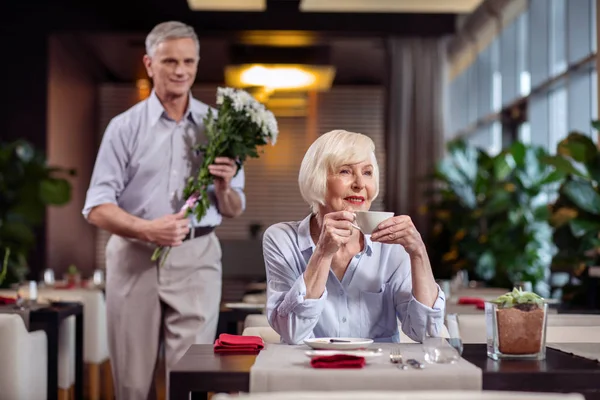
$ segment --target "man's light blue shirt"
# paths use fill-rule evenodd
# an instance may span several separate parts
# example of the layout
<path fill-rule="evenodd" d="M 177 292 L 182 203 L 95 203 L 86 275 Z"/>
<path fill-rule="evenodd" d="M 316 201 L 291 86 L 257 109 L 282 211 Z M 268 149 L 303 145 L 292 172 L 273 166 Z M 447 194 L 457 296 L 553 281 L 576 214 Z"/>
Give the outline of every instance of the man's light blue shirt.
<path fill-rule="evenodd" d="M 325 291 L 319 299 L 306 299 L 306 287 L 303 274 L 315 249 L 315 245 L 310 235 L 310 215 L 302 221 L 276 224 L 267 229 L 263 238 L 263 247 L 267 279 L 267 314 L 270 325 L 278 332 L 285 343 L 297 344 L 308 338 L 319 337 L 345 337 L 368 338 L 383 342 L 400 342 L 398 319 L 406 336 L 418 342 L 422 340 L 428 315 L 435 322 L 436 330 L 441 331 L 444 317 L 445 298 L 438 286 L 438 296 L 432 308 L 417 302 L 412 293 L 411 262 L 409 256 L 402 246 L 372 242 L 369 235 L 365 235 L 364 250 L 352 259 L 341 282 L 330 269 Z"/>
<path fill-rule="evenodd" d="M 196 174 L 202 162 L 202 157 L 194 152 L 193 147 L 206 142 L 203 119 L 208 114 L 209 106 L 189 96 L 188 108 L 183 119 L 177 122 L 169 118 L 156 94 L 153 90 L 150 96 L 110 121 L 102 140 L 82 213 L 87 218 L 90 211 L 96 206 L 107 203 L 115 204 L 130 214 L 144 219 L 150 220 L 178 212 L 185 202 L 182 193 L 188 178 Z M 223 219 L 218 210 L 214 186 L 210 185 L 207 190 L 212 204 L 200 222 L 192 218 L 191 226 L 218 226 Z M 231 181 L 231 187 L 240 195 L 243 209 L 245 208 L 245 196 L 243 191 L 245 182 L 243 167 Z"/>

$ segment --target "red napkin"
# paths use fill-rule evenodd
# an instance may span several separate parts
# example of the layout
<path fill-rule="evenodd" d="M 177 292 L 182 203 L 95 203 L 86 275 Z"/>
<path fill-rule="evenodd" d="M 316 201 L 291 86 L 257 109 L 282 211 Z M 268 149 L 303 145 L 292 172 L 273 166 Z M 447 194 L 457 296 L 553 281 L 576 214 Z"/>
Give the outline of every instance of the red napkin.
<path fill-rule="evenodd" d="M 252 353 L 256 353 L 264 348 L 264 343 L 261 337 L 255 336 L 242 336 L 222 333 L 214 344 L 214 353 L 242 353 L 247 352 Z"/>
<path fill-rule="evenodd" d="M 68 290 L 77 288 L 80 286 L 78 286 L 74 283 L 68 283 L 64 284 L 55 284 L 53 288 L 53 289 L 64 290 Z"/>
<path fill-rule="evenodd" d="M 466 297 L 460 297 L 458 300 L 458 304 L 469 305 L 473 305 L 477 306 L 478 309 L 484 309 L 485 307 L 485 300 L 480 298 Z"/>
<path fill-rule="evenodd" d="M 0 305 L 9 305 L 17 303 L 15 298 L 0 296 Z"/>
<path fill-rule="evenodd" d="M 336 355 L 315 357 L 311 361 L 311 366 L 315 368 L 363 368 L 366 363 L 364 357 L 354 356 L 353 355 L 335 354 Z"/>

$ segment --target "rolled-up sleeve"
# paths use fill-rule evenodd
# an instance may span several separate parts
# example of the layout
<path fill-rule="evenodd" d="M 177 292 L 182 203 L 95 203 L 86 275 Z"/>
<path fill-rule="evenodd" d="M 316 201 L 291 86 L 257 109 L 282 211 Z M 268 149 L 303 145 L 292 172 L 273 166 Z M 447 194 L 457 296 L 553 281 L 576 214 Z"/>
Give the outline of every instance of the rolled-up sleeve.
<path fill-rule="evenodd" d="M 401 264 L 394 276 L 393 286 L 394 288 L 394 303 L 397 315 L 400 320 L 402 331 L 413 340 L 418 342 L 422 342 L 428 317 L 430 317 L 434 323 L 436 332 L 441 332 L 444 322 L 445 300 L 445 295 L 438 285 L 438 295 L 432 307 L 427 306 L 421 303 L 414 297 L 412 289 L 412 282 L 410 262 L 408 255 L 402 258 Z"/>
<path fill-rule="evenodd" d="M 319 299 L 306 299 L 306 287 L 301 266 L 295 262 L 290 246 L 293 246 L 292 240 L 285 231 L 274 226 L 266 231 L 263 238 L 263 249 L 267 279 L 267 315 L 270 325 L 281 337 L 282 341 L 289 344 L 297 344 L 310 337 L 314 337 L 313 330 L 323 310 L 327 296 L 326 289 Z"/>
<path fill-rule="evenodd" d="M 87 220 L 91 210 L 97 206 L 108 203 L 117 204 L 119 196 L 123 190 L 126 184 L 126 172 L 129 156 L 129 152 L 125 143 L 124 130 L 124 120 L 121 118 L 113 118 L 107 127 L 100 146 L 96 160 L 89 188 L 87 192 L 86 199 L 82 213 Z"/>

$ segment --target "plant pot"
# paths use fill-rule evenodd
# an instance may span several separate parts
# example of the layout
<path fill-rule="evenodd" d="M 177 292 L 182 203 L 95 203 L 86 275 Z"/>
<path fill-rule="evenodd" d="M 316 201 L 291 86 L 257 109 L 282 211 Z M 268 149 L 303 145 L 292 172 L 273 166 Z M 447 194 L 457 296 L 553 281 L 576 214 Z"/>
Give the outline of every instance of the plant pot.
<path fill-rule="evenodd" d="M 540 360 L 545 359 L 546 341 L 547 303 L 540 306 L 530 304 L 500 309 L 496 303 L 485 302 L 487 338 L 487 355 L 494 360 L 510 358 L 525 359 L 535 359 Z"/>
<path fill-rule="evenodd" d="M 66 274 L 66 282 L 67 286 L 72 287 L 79 287 L 81 284 L 81 275 L 79 274 Z"/>

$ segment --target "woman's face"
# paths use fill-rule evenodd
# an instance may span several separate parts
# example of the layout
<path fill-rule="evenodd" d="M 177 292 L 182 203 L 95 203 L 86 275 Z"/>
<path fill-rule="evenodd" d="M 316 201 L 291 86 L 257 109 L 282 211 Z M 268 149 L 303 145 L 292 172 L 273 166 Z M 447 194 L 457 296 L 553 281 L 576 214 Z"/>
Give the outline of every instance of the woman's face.
<path fill-rule="evenodd" d="M 330 172 L 327 179 L 327 191 L 325 199 L 325 208 L 324 213 L 346 210 L 349 211 L 368 211 L 376 192 L 376 188 L 374 176 L 374 169 L 371 160 L 353 164 L 347 164 L 339 166 Z"/>

